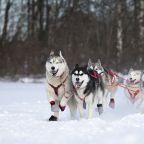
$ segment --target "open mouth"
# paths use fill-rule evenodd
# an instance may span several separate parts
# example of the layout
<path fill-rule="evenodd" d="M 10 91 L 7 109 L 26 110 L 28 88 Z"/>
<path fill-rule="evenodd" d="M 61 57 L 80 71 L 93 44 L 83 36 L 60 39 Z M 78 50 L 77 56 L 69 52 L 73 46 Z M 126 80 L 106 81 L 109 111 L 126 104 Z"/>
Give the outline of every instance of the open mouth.
<path fill-rule="evenodd" d="M 56 75 L 58 71 L 57 69 L 56 71 L 54 70 L 52 71 L 51 72 L 52 76 L 56 76 Z"/>
<path fill-rule="evenodd" d="M 129 82 L 134 84 L 136 80 L 136 79 L 132 80 L 129 80 Z"/>
<path fill-rule="evenodd" d="M 84 81 L 80 82 L 76 82 L 75 85 L 76 88 L 80 88 Z"/>

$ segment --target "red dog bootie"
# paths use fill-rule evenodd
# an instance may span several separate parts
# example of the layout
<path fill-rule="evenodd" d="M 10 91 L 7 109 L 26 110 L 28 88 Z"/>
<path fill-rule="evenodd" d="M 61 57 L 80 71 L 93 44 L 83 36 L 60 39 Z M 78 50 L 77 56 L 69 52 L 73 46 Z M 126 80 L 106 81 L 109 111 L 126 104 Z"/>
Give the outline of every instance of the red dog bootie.
<path fill-rule="evenodd" d="M 65 106 L 61 106 L 59 103 L 59 109 L 60 107 L 61 111 L 64 111 L 66 107 Z"/>
<path fill-rule="evenodd" d="M 54 105 L 55 105 L 55 101 L 50 101 L 51 106 Z"/>

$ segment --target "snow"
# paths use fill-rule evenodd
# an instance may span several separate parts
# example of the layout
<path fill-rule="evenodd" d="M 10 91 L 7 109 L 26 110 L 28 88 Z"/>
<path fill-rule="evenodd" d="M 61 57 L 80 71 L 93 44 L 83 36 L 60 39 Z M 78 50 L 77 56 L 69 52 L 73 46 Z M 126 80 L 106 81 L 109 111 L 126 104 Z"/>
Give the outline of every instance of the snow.
<path fill-rule="evenodd" d="M 48 119 L 51 114 L 47 99 L 46 92 L 45 83 L 32 83 L 10 82 L 0 82 L 0 144 L 59 144 L 57 143 L 64 144 L 104 144 L 108 143 L 113 144 L 140 144 L 144 143 L 144 135 L 143 137 L 144 129 L 144 115 L 137 110 L 133 105 L 129 103 L 124 95 L 122 88 L 119 88 L 116 97 L 116 108 L 113 110 L 109 108 L 106 108 L 104 113 L 100 116 L 96 113 L 96 116 L 92 119 L 88 120 L 86 119 L 82 119 L 70 120 L 69 112 L 67 108 L 65 112 L 60 113 L 60 122 L 49 122 Z"/>

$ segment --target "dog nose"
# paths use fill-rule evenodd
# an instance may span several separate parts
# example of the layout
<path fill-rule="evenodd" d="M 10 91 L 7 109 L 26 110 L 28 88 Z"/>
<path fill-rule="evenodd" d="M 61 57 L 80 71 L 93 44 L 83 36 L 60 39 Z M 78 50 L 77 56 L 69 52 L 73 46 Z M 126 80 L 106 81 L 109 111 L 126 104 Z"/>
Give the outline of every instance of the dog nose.
<path fill-rule="evenodd" d="M 55 70 L 55 67 L 53 66 L 50 68 L 53 70 Z"/>
<path fill-rule="evenodd" d="M 76 78 L 76 81 L 79 81 L 79 78 Z"/>
<path fill-rule="evenodd" d="M 132 80 L 132 78 L 129 79 Z"/>

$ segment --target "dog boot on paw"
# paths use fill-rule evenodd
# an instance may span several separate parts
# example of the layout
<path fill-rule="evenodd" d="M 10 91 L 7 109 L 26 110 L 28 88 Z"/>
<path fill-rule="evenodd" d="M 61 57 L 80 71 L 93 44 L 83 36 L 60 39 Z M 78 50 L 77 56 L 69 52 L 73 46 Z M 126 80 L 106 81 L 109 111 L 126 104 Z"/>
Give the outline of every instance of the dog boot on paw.
<path fill-rule="evenodd" d="M 103 108 L 102 104 L 98 104 L 97 107 L 99 115 L 101 115 L 103 112 Z"/>
<path fill-rule="evenodd" d="M 53 106 L 51 105 L 55 105 L 55 101 L 50 101 L 50 105 Z"/>
<path fill-rule="evenodd" d="M 114 108 L 115 108 L 115 100 L 112 98 L 111 98 L 109 103 L 109 107 Z"/>
<path fill-rule="evenodd" d="M 57 117 L 52 115 L 49 119 L 49 121 L 57 121 L 59 119 Z"/>
<path fill-rule="evenodd" d="M 59 103 L 59 107 L 61 111 L 64 111 L 66 107 L 65 106 L 61 106 Z"/>

